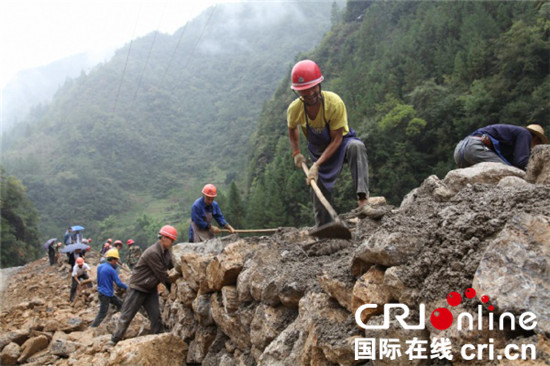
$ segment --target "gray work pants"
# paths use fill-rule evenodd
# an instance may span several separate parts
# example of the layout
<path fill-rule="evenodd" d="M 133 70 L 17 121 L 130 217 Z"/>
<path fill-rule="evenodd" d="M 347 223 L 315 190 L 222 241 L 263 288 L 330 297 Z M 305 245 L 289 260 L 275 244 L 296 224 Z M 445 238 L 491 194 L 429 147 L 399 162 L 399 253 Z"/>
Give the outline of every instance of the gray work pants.
<path fill-rule="evenodd" d="M 345 157 L 344 162 L 348 163 L 351 173 L 355 193 L 358 195 L 362 193 L 368 197 L 369 188 L 368 187 L 368 161 L 366 148 L 363 142 L 359 140 L 352 139 L 346 147 Z M 311 191 L 316 226 L 321 226 L 332 221 L 333 221 L 329 213 L 318 198 L 312 188 Z M 320 181 L 317 181 L 318 186 L 326 199 L 332 204 L 332 197 L 331 192 L 328 191 Z"/>
<path fill-rule="evenodd" d="M 128 293 L 123 303 L 120 316 L 115 331 L 112 336 L 111 340 L 116 343 L 122 339 L 130 323 L 142 305 L 144 307 L 151 323 L 151 334 L 155 334 L 162 333 L 164 330 L 160 313 L 158 292 L 156 290 L 152 292 L 148 293 L 129 288 Z"/>
<path fill-rule="evenodd" d="M 483 162 L 494 162 L 506 164 L 494 151 L 489 148 L 479 139 L 472 136 L 468 136 L 457 144 L 454 153 L 454 159 L 458 168 L 465 168 Z"/>
<path fill-rule="evenodd" d="M 91 326 L 92 327 L 98 327 L 107 315 L 109 309 L 109 305 L 112 304 L 117 307 L 118 310 L 120 310 L 123 303 L 123 301 L 115 295 L 111 296 L 107 296 L 102 294 L 98 292 L 98 297 L 100 305 L 100 309 L 98 313 Z"/>

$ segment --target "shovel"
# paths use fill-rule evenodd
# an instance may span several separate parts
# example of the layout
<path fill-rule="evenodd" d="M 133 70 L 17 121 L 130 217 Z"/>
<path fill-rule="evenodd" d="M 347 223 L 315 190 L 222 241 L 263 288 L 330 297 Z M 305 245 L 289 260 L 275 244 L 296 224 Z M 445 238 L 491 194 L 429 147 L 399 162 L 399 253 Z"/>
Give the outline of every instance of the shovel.
<path fill-rule="evenodd" d="M 310 184 L 318 198 L 323 205 L 327 210 L 334 221 L 323 225 L 310 231 L 309 235 L 321 238 L 330 238 L 351 239 L 352 236 L 350 231 L 340 219 L 337 214 L 328 201 L 324 196 L 318 186 L 315 180 L 312 180 Z M 309 173 L 309 170 L 305 162 L 302 162 L 302 167 L 307 177 Z"/>
<path fill-rule="evenodd" d="M 264 233 L 275 232 L 279 230 L 279 228 L 275 228 L 271 229 L 248 229 L 234 230 L 234 233 Z M 223 232 L 231 232 L 227 229 L 219 229 Z"/>

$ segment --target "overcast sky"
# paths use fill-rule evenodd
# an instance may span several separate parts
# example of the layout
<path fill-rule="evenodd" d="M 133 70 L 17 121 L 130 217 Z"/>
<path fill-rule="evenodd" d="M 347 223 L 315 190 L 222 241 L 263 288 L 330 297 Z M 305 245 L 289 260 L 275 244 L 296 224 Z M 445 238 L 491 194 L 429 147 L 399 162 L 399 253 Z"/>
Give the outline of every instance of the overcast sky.
<path fill-rule="evenodd" d="M 104 50 L 122 46 L 131 40 L 155 30 L 171 34 L 213 4 L 225 2 L 236 2 L 240 0 L 0 0 L 0 47 L 3 55 L 0 60 L 0 87 L 2 88 L 18 71 L 45 65 L 57 60 L 83 52 L 95 52 L 100 53 Z"/>

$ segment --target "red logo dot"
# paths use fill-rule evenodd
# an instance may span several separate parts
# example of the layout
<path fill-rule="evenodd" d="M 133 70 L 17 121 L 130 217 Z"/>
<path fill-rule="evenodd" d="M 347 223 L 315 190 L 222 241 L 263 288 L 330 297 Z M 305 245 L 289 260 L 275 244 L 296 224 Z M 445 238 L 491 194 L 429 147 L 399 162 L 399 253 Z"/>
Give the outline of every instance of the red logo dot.
<path fill-rule="evenodd" d="M 460 304 L 462 299 L 461 295 L 458 292 L 454 291 L 450 293 L 449 293 L 447 297 L 447 301 L 450 306 L 456 306 Z"/>
<path fill-rule="evenodd" d="M 468 288 L 465 292 L 465 296 L 470 299 L 474 298 L 476 294 L 476 293 L 475 289 L 471 288 Z"/>
<path fill-rule="evenodd" d="M 483 303 L 487 303 L 489 301 L 489 297 L 487 295 L 483 295 L 481 298 L 481 302 Z"/>
<path fill-rule="evenodd" d="M 452 325 L 453 319 L 453 315 L 448 309 L 444 308 L 438 308 L 433 311 L 431 315 L 430 320 L 432 324 L 435 328 L 440 330 L 444 330 L 448 328 Z"/>
<path fill-rule="evenodd" d="M 491 304 L 488 308 L 489 311 L 493 311 L 494 310 L 494 306 L 492 305 Z"/>

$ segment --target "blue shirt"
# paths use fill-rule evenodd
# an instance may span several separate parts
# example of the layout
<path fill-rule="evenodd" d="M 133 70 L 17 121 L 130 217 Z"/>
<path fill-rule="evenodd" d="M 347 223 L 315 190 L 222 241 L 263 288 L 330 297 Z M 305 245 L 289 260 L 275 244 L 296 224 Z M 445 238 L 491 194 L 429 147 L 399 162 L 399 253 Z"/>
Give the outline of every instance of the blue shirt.
<path fill-rule="evenodd" d="M 97 270 L 97 274 L 98 292 L 106 296 L 110 297 L 114 296 L 113 283 L 114 281 L 119 288 L 127 289 L 128 286 L 122 282 L 119 278 L 117 273 L 110 263 L 106 262 L 98 266 Z"/>
<path fill-rule="evenodd" d="M 74 243 L 72 241 L 72 238 L 71 233 L 67 232 L 69 231 L 67 230 L 64 235 L 64 242 L 66 245 Z"/>
<path fill-rule="evenodd" d="M 199 197 L 193 204 L 191 208 L 191 220 L 196 224 L 199 229 L 204 230 L 208 230 L 208 224 L 206 220 L 206 214 L 211 212 L 213 217 L 221 227 L 225 227 L 227 223 L 221 211 L 217 202 L 213 201 L 211 205 L 207 205 L 204 200 L 204 197 Z M 194 236 L 192 225 L 189 228 L 189 242 L 193 242 Z"/>
<path fill-rule="evenodd" d="M 532 140 L 532 135 L 526 128 L 514 125 L 500 124 L 494 124 L 478 129 L 470 135 L 479 136 L 485 134 L 490 136 L 496 153 L 512 165 L 521 169 L 525 169 L 529 159 Z"/>

